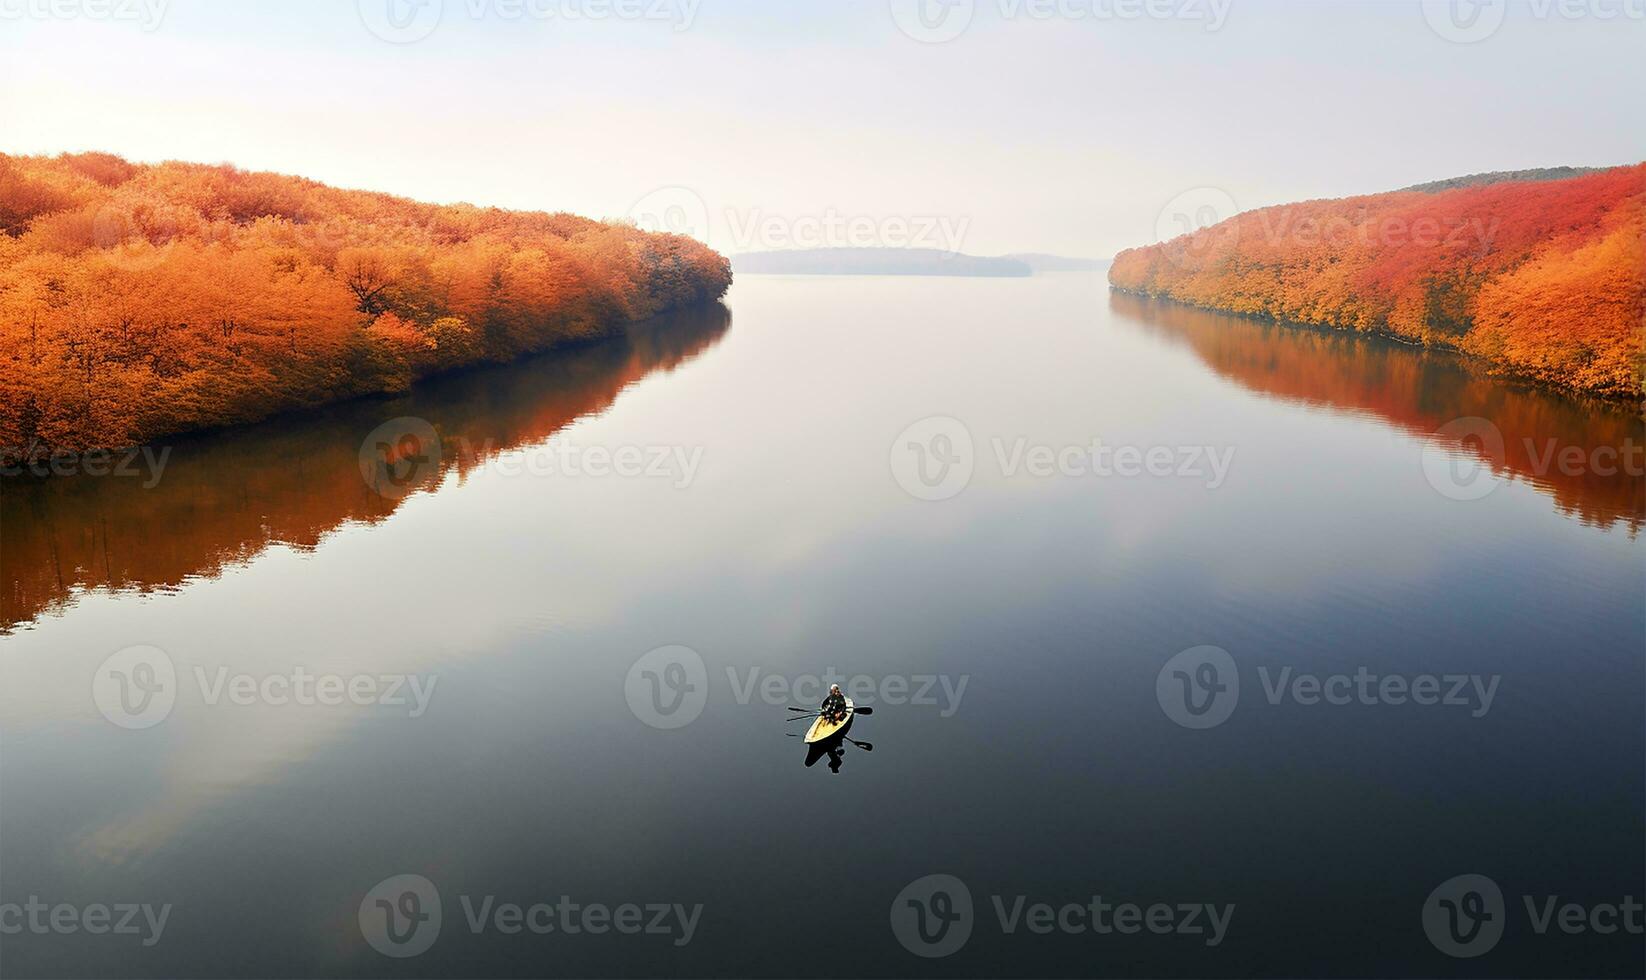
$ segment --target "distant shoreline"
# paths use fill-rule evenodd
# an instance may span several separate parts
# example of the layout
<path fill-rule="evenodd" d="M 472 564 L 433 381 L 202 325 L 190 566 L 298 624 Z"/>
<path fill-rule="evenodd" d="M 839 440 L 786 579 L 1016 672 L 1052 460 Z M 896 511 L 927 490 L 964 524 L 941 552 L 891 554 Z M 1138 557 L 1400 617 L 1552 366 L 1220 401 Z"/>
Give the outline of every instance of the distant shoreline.
<path fill-rule="evenodd" d="M 737 253 L 729 257 L 733 271 L 737 275 L 890 276 L 917 276 L 995 278 L 1021 278 L 1052 271 L 1100 271 L 1108 265 L 1107 261 L 1034 253 L 1021 253 L 998 256 L 978 256 L 936 249 L 900 248 L 818 248 Z"/>

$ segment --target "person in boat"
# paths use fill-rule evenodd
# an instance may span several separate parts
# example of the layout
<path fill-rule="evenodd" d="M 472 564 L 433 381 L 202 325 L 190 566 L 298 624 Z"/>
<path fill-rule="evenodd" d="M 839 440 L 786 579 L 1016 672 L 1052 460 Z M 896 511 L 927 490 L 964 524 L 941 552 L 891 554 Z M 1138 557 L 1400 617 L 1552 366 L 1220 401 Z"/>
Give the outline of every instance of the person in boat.
<path fill-rule="evenodd" d="M 830 692 L 821 705 L 819 714 L 830 723 L 836 723 L 845 718 L 847 709 L 846 700 L 839 687 L 836 683 L 831 686 Z"/>

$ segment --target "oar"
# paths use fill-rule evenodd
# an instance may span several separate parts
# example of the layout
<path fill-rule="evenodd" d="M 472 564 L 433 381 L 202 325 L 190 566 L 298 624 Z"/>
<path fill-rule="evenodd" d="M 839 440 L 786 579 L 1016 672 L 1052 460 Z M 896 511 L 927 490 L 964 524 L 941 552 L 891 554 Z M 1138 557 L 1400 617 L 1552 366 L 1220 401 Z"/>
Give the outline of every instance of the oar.
<path fill-rule="evenodd" d="M 788 706 L 787 710 L 812 714 L 814 715 L 818 713 L 817 709 L 812 709 L 795 706 Z M 873 708 L 869 706 L 856 706 L 853 711 L 858 714 L 869 715 L 873 714 Z"/>
<path fill-rule="evenodd" d="M 815 712 L 814 714 L 794 717 L 786 720 L 786 723 L 791 723 L 798 720 L 807 720 L 811 718 L 819 717 Z"/>

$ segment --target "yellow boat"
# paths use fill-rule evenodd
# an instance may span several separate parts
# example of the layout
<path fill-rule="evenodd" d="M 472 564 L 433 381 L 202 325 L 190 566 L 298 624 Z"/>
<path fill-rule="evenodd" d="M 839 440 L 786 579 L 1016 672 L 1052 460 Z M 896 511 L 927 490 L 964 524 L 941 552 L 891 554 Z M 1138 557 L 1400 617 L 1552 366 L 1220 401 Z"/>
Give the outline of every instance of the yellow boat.
<path fill-rule="evenodd" d="M 852 699 L 846 698 L 845 716 L 837 722 L 829 722 L 820 716 L 813 721 L 804 738 L 805 743 L 810 744 L 821 742 L 842 734 L 851 725 L 855 712 L 855 705 Z"/>

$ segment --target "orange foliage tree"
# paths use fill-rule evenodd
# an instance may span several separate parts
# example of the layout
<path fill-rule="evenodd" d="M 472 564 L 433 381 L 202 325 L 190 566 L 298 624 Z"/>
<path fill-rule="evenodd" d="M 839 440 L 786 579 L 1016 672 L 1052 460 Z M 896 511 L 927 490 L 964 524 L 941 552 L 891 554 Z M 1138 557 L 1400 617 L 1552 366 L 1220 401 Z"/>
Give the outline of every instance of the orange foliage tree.
<path fill-rule="evenodd" d="M 1606 395 L 1640 397 L 1646 354 L 1646 163 L 1557 180 L 1507 180 L 1295 204 L 1251 211 L 1160 244 L 1121 252 L 1114 260 L 1109 279 L 1116 288 L 1214 309 L 1319 325 L 1385 333 L 1432 346 L 1455 348 L 1481 357 L 1497 372 Z"/>
<path fill-rule="evenodd" d="M 376 193 L 337 190 L 307 179 L 182 163 L 137 166 L 112 155 L 92 153 L 51 157 L 0 156 L 0 447 L 12 458 L 144 443 L 166 434 L 260 419 L 279 412 L 361 395 L 400 391 L 420 377 L 484 361 L 505 361 L 678 307 L 722 296 L 731 281 L 726 259 L 685 236 L 646 233 L 628 224 L 462 205 L 434 206 Z"/>

